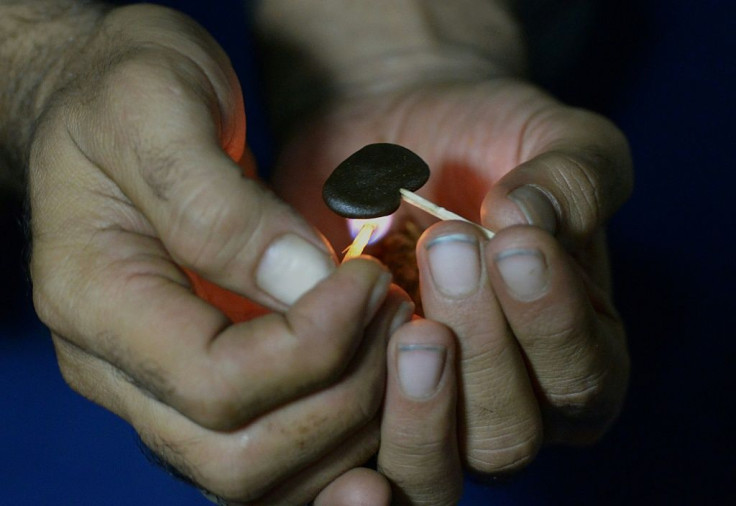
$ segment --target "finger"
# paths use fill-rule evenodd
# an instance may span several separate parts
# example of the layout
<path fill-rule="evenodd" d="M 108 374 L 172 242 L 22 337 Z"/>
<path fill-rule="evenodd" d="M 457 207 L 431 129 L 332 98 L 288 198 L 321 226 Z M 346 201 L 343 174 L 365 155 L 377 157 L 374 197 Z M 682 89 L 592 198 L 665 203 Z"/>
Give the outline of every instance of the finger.
<path fill-rule="evenodd" d="M 119 247 L 101 253 L 90 246 L 89 256 L 77 258 L 89 277 L 79 297 L 67 297 L 75 288 L 64 284 L 47 283 L 36 295 L 37 306 L 44 320 L 54 322 L 52 329 L 122 370 L 143 389 L 199 424 L 216 429 L 234 428 L 280 403 L 322 387 L 341 375 L 350 362 L 363 338 L 365 327 L 380 306 L 389 288 L 390 274 L 375 261 L 360 259 L 345 263 L 335 274 L 306 295 L 282 315 L 276 313 L 232 326 L 225 316 L 172 278 L 176 272 L 165 260 L 156 261 L 154 253 L 145 256 L 134 238 L 124 237 Z M 121 259 L 106 257 L 111 251 L 123 255 Z M 130 248 L 137 253 L 130 259 L 125 248 Z"/>
<path fill-rule="evenodd" d="M 343 474 L 325 488 L 317 497 L 314 502 L 314 506 L 391 506 L 391 488 L 386 478 L 376 471 L 365 468 L 355 468 Z"/>
<path fill-rule="evenodd" d="M 548 441 L 590 442 L 602 434 L 617 414 L 623 401 L 628 377 L 628 359 L 623 328 L 608 296 L 586 279 L 559 244 L 549 235 L 533 227 L 513 227 L 500 232 L 487 246 L 486 255 L 490 279 L 512 330 L 524 351 L 531 373 L 534 377 L 546 408 Z"/>
<path fill-rule="evenodd" d="M 345 375 L 329 387 L 274 410 L 233 432 L 216 432 L 200 427 L 141 391 L 110 364 L 89 355 L 60 338 L 56 339 L 62 372 L 73 387 L 125 417 L 139 432 L 143 440 L 156 454 L 201 487 L 228 500 L 269 504 L 295 504 L 309 500 L 339 475 L 364 461 L 376 451 L 378 441 L 377 418 L 384 391 L 386 344 L 390 330 L 404 322 L 411 316 L 411 306 L 403 295 L 393 291 L 368 328 L 366 339 Z"/>
<path fill-rule="evenodd" d="M 426 317 L 444 324 L 456 334 L 460 353 L 460 372 L 463 387 L 460 398 L 461 447 L 466 462 L 474 471 L 497 474 L 515 471 L 529 463 L 537 452 L 542 438 L 542 420 L 521 351 L 506 322 L 504 315 L 488 278 L 486 262 L 482 251 L 486 242 L 474 226 L 460 222 L 442 222 L 428 229 L 419 240 L 417 250 L 422 300 Z"/>
<path fill-rule="evenodd" d="M 381 429 L 381 445 L 378 456 L 379 470 L 391 481 L 394 492 L 394 504 L 421 505 L 455 505 L 460 498 L 462 486 L 462 473 L 458 451 L 456 425 L 456 404 L 457 388 L 455 344 L 451 332 L 443 326 L 428 320 L 416 320 L 399 328 L 392 337 L 389 349 L 387 390 Z"/>
<path fill-rule="evenodd" d="M 233 146 L 242 113 L 232 114 L 222 107 L 238 107 L 240 93 L 229 66 L 219 73 L 206 71 L 193 60 L 174 50 L 157 48 L 137 51 L 110 65 L 102 77 L 96 81 L 87 101 L 66 106 L 65 118 L 72 145 L 80 149 L 80 155 L 104 172 L 143 215 L 178 264 L 199 274 L 220 286 L 248 296 L 260 303 L 282 309 L 304 292 L 292 287 L 312 282 L 332 269 L 330 248 L 298 214 L 255 180 L 243 177 L 241 170 L 224 149 L 225 145 Z M 297 255 L 288 247 L 296 240 L 308 254 Z M 229 151 L 243 151 L 242 145 Z"/>
<path fill-rule="evenodd" d="M 556 107 L 534 117 L 525 130 L 521 141 L 523 148 L 522 163 L 497 182 L 486 196 L 481 211 L 484 224 L 495 231 L 516 224 L 532 224 L 573 243 L 585 241 L 608 220 L 630 195 L 632 184 L 631 161 L 627 143 L 622 133 L 607 120 L 590 112 L 568 108 Z"/>

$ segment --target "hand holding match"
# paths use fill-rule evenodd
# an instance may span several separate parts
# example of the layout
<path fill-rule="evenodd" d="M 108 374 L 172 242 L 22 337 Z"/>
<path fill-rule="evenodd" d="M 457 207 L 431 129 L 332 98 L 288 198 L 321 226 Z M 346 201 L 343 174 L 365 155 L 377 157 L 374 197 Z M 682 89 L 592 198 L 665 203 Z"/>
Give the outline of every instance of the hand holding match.
<path fill-rule="evenodd" d="M 397 210 L 402 200 L 442 220 L 459 220 L 475 224 L 489 239 L 493 237 L 493 232 L 421 197 L 414 192 L 426 183 L 430 175 L 429 167 L 423 159 L 405 147 L 388 143 L 378 143 L 365 146 L 341 163 L 324 183 L 323 196 L 325 202 L 332 211 L 346 218 L 369 219 L 391 214 Z M 355 240 L 361 239 L 362 246 L 354 243 L 346 257 L 359 255 L 373 232 L 373 228 L 367 228 L 365 233 L 362 229 Z"/>

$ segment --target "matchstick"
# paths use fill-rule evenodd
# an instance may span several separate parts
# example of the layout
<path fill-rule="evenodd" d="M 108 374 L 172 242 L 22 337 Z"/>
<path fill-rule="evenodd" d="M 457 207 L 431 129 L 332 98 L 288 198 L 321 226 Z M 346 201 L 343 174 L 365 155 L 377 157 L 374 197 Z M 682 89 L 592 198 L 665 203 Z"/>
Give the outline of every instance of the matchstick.
<path fill-rule="evenodd" d="M 352 258 L 360 256 L 370 240 L 377 227 L 378 226 L 374 223 L 367 222 L 362 225 L 360 230 L 351 244 L 346 250 L 342 262 L 343 263 Z"/>
<path fill-rule="evenodd" d="M 432 215 L 441 220 L 458 220 L 473 224 L 489 239 L 493 238 L 495 234 L 490 230 L 457 214 L 435 204 L 411 191 L 404 189 L 400 189 L 401 196 L 404 201 Z"/>

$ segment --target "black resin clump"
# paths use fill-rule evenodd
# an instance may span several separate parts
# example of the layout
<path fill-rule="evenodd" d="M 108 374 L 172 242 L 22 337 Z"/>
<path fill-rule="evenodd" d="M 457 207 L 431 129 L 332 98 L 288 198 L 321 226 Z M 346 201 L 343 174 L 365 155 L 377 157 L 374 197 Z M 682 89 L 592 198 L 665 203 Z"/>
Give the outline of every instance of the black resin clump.
<path fill-rule="evenodd" d="M 330 209 L 341 216 L 349 218 L 373 218 L 388 215 L 397 210 L 401 202 L 400 188 L 415 192 L 426 183 L 430 174 L 429 167 L 418 155 L 399 145 L 387 143 L 369 144 L 356 152 L 340 164 L 325 182 L 323 189 L 323 198 Z"/>

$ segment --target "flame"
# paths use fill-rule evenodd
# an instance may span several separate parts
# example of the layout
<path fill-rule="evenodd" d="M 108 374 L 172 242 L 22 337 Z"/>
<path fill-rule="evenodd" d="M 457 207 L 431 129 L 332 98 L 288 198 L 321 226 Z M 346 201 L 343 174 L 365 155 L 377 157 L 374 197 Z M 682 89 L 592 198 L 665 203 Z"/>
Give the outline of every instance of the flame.
<path fill-rule="evenodd" d="M 348 226 L 350 233 L 354 240 L 348 248 L 346 248 L 343 263 L 347 260 L 361 255 L 365 247 L 376 242 L 386 235 L 390 228 L 393 220 L 392 216 L 386 216 L 370 219 L 348 219 Z"/>
<path fill-rule="evenodd" d="M 374 225 L 375 229 L 367 245 L 373 244 L 383 238 L 387 234 L 391 227 L 393 220 L 393 215 L 367 219 L 348 219 L 347 223 L 350 234 L 353 239 L 357 237 L 361 229 L 367 224 Z"/>

